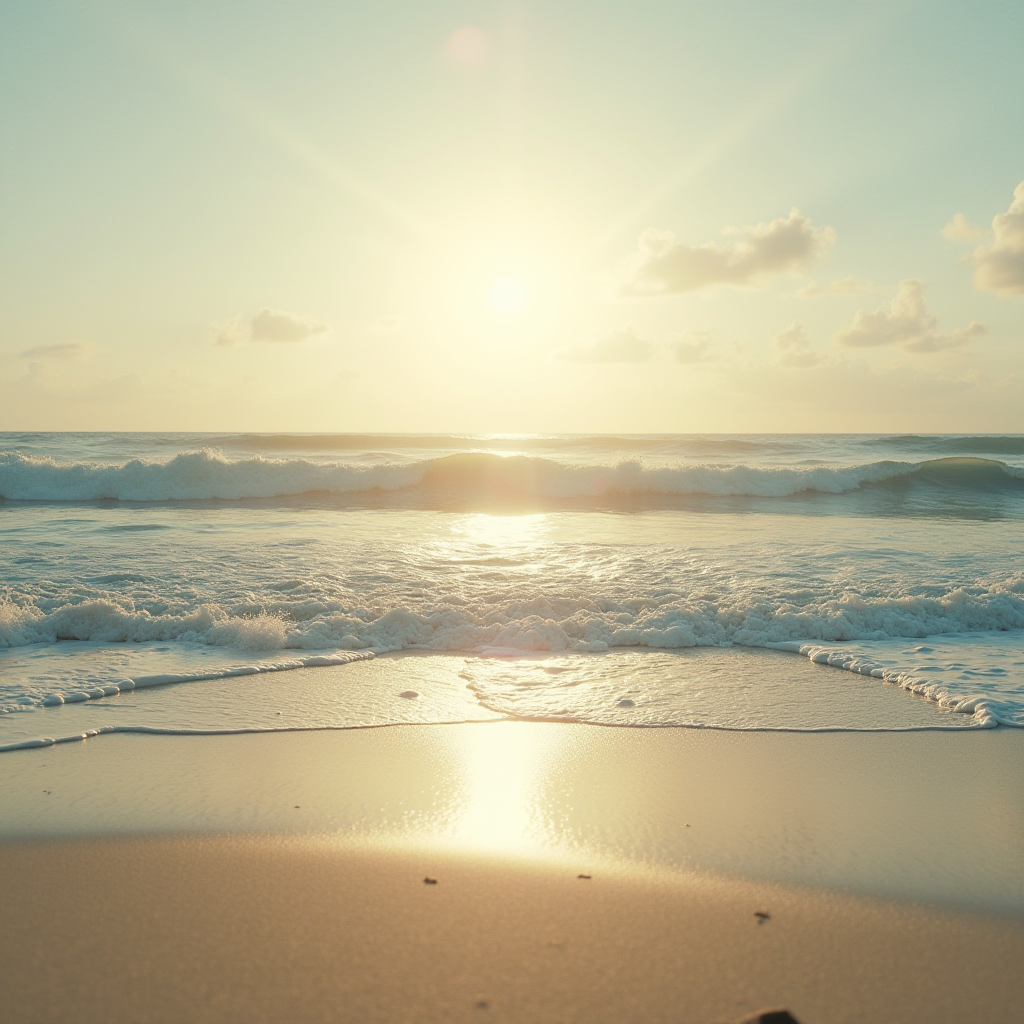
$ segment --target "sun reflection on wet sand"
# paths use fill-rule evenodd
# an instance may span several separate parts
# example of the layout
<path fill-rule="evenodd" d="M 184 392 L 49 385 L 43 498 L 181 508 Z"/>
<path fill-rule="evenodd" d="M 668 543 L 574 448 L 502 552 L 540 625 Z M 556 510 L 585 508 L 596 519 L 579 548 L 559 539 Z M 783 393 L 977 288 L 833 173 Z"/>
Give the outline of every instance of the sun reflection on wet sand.
<path fill-rule="evenodd" d="M 495 723 L 491 729 L 460 731 L 458 749 L 452 752 L 459 760 L 463 775 L 462 802 L 453 815 L 451 840 L 459 847 L 483 851 L 538 855 L 551 852 L 550 842 L 546 841 L 539 824 L 539 814 L 551 762 L 558 759 L 562 737 L 559 729 L 522 731 L 515 723 Z"/>

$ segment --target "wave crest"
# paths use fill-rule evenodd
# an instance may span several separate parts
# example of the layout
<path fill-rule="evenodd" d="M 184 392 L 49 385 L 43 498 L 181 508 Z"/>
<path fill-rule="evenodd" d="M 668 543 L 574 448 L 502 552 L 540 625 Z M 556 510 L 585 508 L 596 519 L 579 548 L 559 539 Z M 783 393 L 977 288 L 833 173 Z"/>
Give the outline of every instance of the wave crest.
<path fill-rule="evenodd" d="M 992 493 L 1024 496 L 1024 471 L 998 461 L 964 456 L 914 463 L 885 461 L 849 467 L 776 468 L 707 465 L 649 468 L 632 461 L 606 465 L 572 465 L 545 458 L 487 453 L 463 453 L 406 464 L 355 465 L 257 457 L 232 460 L 213 450 L 181 453 L 166 461 L 131 460 L 122 464 L 102 465 L 83 462 L 66 462 L 14 452 L 0 453 L 0 498 L 15 501 L 53 502 L 100 501 L 150 502 L 300 498 L 305 495 L 348 496 L 402 492 L 497 500 L 536 499 L 565 500 L 643 496 L 669 499 L 689 496 L 775 498 L 820 494 L 835 495 L 883 489 L 894 492 L 927 489 L 966 495 Z"/>

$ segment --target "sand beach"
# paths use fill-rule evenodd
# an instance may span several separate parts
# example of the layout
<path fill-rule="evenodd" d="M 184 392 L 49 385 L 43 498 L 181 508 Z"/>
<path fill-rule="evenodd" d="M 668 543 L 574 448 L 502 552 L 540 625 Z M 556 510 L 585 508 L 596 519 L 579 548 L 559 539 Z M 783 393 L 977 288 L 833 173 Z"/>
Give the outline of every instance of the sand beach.
<path fill-rule="evenodd" d="M 1014 970 L 1024 956 L 1024 789 L 1020 777 L 1024 733 L 1014 730 L 896 734 L 804 734 L 622 729 L 548 723 L 501 722 L 213 737 L 118 735 L 4 755 L 0 780 L 0 981 L 6 1021 L 734 1021 L 763 1007 L 786 1006 L 800 1022 L 1011 1020 L 1019 1009 Z"/>
<path fill-rule="evenodd" d="M 459 0 L 192 2 L 0 2 L 0 1024 L 999 1024 L 1024 1021 L 1024 65 L 1024 4 Z"/>

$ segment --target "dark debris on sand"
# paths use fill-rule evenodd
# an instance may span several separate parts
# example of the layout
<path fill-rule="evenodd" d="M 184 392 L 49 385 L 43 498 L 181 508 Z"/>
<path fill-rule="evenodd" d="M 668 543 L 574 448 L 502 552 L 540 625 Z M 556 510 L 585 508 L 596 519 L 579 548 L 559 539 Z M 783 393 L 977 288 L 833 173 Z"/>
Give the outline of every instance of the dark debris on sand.
<path fill-rule="evenodd" d="M 437 879 L 428 876 L 423 879 L 424 884 L 429 885 L 438 885 Z"/>
<path fill-rule="evenodd" d="M 795 1017 L 787 1010 L 783 1008 L 758 1010 L 754 1014 L 747 1016 L 736 1022 L 736 1024 L 799 1024 Z"/>

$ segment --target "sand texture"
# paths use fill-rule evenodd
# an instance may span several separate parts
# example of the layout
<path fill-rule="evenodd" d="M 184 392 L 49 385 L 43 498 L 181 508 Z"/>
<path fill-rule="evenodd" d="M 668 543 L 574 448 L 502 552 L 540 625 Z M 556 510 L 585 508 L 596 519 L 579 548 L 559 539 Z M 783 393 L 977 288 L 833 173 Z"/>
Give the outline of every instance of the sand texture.
<path fill-rule="evenodd" d="M 617 872 L 579 879 L 570 869 L 438 852 L 352 851 L 300 839 L 206 837 L 7 844 L 0 848 L 0 986 L 4 1020 L 89 1022 L 524 1021 L 729 1022 L 763 1006 L 786 1006 L 804 1023 L 1009 1020 L 1021 1009 L 1015 979 L 1024 960 L 1024 929 L 1015 921 L 936 911 L 798 889 L 694 876 Z"/>
<path fill-rule="evenodd" d="M 1019 971 L 1024 959 L 1024 808 L 1021 730 L 944 733 L 811 735 L 620 729 L 536 723 L 497 723 L 247 736 L 117 736 L 0 756 L 0 1022 L 304 1022 L 308 1021 L 727 1022 L 766 1007 L 787 1006 L 801 1023 L 1019 1020 Z"/>

